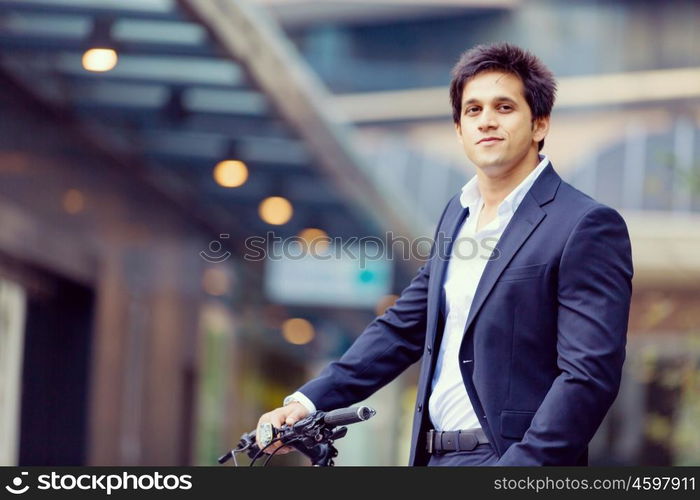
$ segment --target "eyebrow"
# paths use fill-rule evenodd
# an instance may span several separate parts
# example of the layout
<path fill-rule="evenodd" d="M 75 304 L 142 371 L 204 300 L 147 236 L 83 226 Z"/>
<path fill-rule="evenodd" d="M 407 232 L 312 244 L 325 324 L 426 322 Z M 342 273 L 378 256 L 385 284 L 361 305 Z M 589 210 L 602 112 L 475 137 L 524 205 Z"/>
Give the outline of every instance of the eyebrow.
<path fill-rule="evenodd" d="M 493 101 L 500 102 L 508 102 L 513 104 L 517 104 L 516 101 L 509 97 L 505 96 L 498 96 L 493 99 Z M 478 99 L 472 98 L 467 100 L 462 103 L 462 107 L 472 104 L 480 102 Z"/>

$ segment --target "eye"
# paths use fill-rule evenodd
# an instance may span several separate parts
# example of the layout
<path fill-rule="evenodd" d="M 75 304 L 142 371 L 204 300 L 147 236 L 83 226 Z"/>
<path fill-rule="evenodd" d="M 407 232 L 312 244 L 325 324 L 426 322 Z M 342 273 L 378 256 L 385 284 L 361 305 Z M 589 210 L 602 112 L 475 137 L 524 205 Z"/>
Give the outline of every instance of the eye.
<path fill-rule="evenodd" d="M 511 105 L 507 104 L 500 104 L 498 108 L 500 111 L 509 112 L 513 110 L 513 108 Z"/>
<path fill-rule="evenodd" d="M 477 106 L 467 106 L 469 107 L 465 108 L 465 114 L 468 115 L 473 115 L 477 113 L 481 109 Z"/>

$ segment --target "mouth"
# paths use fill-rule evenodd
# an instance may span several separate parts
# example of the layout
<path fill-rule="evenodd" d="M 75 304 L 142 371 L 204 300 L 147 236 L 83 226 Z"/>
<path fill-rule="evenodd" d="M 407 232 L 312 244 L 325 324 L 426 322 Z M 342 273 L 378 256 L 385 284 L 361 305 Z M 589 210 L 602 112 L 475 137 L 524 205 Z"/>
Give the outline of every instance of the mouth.
<path fill-rule="evenodd" d="M 488 144 L 498 142 L 503 140 L 503 139 L 496 137 L 486 137 L 488 138 L 484 138 L 478 141 L 477 144 Z"/>

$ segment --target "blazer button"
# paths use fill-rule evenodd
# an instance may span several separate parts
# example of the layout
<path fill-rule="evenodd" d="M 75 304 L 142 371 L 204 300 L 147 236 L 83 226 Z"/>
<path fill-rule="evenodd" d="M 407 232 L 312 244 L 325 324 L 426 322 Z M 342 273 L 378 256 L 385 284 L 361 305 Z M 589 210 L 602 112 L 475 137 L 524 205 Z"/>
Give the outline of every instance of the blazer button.
<path fill-rule="evenodd" d="M 427 347 L 427 351 L 429 355 L 430 354 L 432 353 L 432 348 L 429 344 Z"/>
<path fill-rule="evenodd" d="M 417 412 L 421 412 L 422 410 L 422 403 L 419 403 L 417 408 Z"/>

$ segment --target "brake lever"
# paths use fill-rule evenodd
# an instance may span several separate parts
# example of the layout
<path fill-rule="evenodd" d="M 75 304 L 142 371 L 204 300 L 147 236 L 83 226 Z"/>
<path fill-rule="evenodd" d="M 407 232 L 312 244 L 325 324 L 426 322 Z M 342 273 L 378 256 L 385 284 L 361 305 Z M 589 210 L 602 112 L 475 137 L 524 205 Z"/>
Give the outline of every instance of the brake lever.
<path fill-rule="evenodd" d="M 242 435 L 236 448 L 230 450 L 225 454 L 218 458 L 218 463 L 223 464 L 227 462 L 232 458 L 233 458 L 235 453 L 247 451 L 250 453 L 250 450 L 257 448 L 256 441 L 256 430 L 249 432 Z"/>
<path fill-rule="evenodd" d="M 346 436 L 348 430 L 347 427 L 343 426 L 344 427 L 338 427 L 334 429 L 328 438 L 329 440 L 333 441 L 342 438 Z"/>

